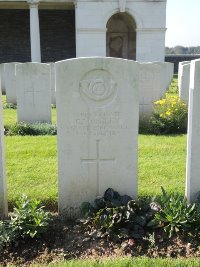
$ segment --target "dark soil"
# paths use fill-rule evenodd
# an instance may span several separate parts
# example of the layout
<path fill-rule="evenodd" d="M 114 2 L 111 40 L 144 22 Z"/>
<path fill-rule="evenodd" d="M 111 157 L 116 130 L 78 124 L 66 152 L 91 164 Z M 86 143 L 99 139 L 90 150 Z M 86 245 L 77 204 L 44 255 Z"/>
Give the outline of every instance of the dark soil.
<path fill-rule="evenodd" d="M 64 259 L 77 259 L 107 257 L 134 256 L 165 257 L 171 257 L 175 258 L 182 257 L 200 257 L 200 233 L 194 233 L 177 235 L 169 239 L 165 232 L 162 230 L 156 230 L 155 233 L 145 233 L 148 238 L 142 239 L 130 239 L 116 240 L 108 238 L 109 237 L 98 238 L 95 231 L 91 234 L 82 222 L 66 221 L 55 214 L 54 215 L 47 232 L 38 239 L 20 240 L 11 246 L 5 248 L 0 251 L 0 264 L 9 265 L 7 264 L 23 265 L 27 265 L 35 263 L 47 263 L 60 261 Z"/>

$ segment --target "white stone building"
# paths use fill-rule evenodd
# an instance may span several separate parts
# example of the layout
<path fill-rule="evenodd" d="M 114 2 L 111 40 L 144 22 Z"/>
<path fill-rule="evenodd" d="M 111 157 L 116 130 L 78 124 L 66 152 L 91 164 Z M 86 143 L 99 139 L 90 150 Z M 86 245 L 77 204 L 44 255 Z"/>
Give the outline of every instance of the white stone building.
<path fill-rule="evenodd" d="M 166 0 L 74 0 L 30 0 L 26 1 L 22 0 L 0 0 L 0 63 L 7 62 L 18 61 L 23 62 L 32 60 L 46 62 L 60 60 L 73 57 L 104 56 L 121 57 L 136 60 L 140 62 L 158 61 L 163 62 L 165 53 L 166 10 Z"/>

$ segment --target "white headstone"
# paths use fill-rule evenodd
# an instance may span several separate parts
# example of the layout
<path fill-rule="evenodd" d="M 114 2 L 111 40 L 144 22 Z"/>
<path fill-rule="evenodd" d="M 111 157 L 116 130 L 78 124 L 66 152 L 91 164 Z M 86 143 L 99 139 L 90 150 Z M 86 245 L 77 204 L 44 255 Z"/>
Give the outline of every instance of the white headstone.
<path fill-rule="evenodd" d="M 114 58 L 79 58 L 56 63 L 56 91 L 57 113 L 58 141 L 58 172 L 59 212 L 69 217 L 77 216 L 79 213 L 79 208 L 82 202 L 87 201 L 93 201 L 98 195 L 102 195 L 106 189 L 110 187 L 122 194 L 127 194 L 133 197 L 137 197 L 137 150 L 139 95 L 138 88 L 139 64 L 133 61 Z"/>
<path fill-rule="evenodd" d="M 173 63 L 165 62 L 165 63 L 167 67 L 167 73 L 168 71 L 167 76 L 166 85 L 166 89 L 168 89 L 172 81 L 174 73 L 174 64 Z"/>
<path fill-rule="evenodd" d="M 10 103 L 17 104 L 16 89 L 16 82 L 15 69 L 15 65 L 20 63 L 14 62 L 10 63 L 5 63 L 4 66 L 4 73 L 5 81 L 6 95 L 6 99 L 7 103 Z"/>
<path fill-rule="evenodd" d="M 189 102 L 189 92 L 190 76 L 190 63 L 182 65 L 182 69 L 179 83 L 179 97 L 187 103 Z"/>
<path fill-rule="evenodd" d="M 4 130 L 3 126 L 2 107 L 2 101 L 0 101 L 0 217 L 6 217 L 8 212 L 7 197 L 6 177 L 5 170 L 5 161 L 4 142 Z M 2 98 L 1 91 L 0 89 L 0 99 Z"/>
<path fill-rule="evenodd" d="M 36 63 L 25 63 L 23 64 L 16 65 L 16 75 L 17 97 L 17 108 L 18 122 L 33 122 L 31 123 L 38 122 L 51 122 L 51 99 L 50 76 L 50 65 L 46 64 Z"/>
<path fill-rule="evenodd" d="M 56 105 L 56 93 L 55 78 L 55 63 L 50 63 L 51 69 L 51 104 Z"/>
<path fill-rule="evenodd" d="M 4 77 L 5 73 L 4 75 L 5 70 L 4 65 L 6 64 L 2 63 L 1 65 L 0 63 L 0 76 L 1 80 L 0 87 L 3 95 L 4 94 L 6 93 L 5 86 L 5 79 Z"/>
<path fill-rule="evenodd" d="M 161 92 L 162 96 L 164 96 L 164 95 L 168 89 L 170 84 L 171 84 L 171 81 L 173 77 L 174 68 L 174 64 L 173 63 L 165 62 L 152 62 L 155 63 L 160 66 L 160 77 L 162 85 Z"/>
<path fill-rule="evenodd" d="M 179 62 L 178 69 L 178 88 L 180 88 L 180 84 L 183 68 L 183 67 L 185 64 L 189 64 L 191 62 L 189 61 L 182 61 L 184 62 Z"/>
<path fill-rule="evenodd" d="M 191 61 L 190 80 L 189 104 L 188 125 L 187 155 L 186 176 L 186 195 L 189 201 L 195 201 L 198 193 L 200 192 L 200 103 L 200 60 Z"/>
<path fill-rule="evenodd" d="M 140 66 L 140 88 L 139 92 L 140 98 L 139 102 L 140 106 L 140 119 L 144 119 L 146 116 L 147 118 L 152 115 L 153 109 L 153 103 L 157 100 L 163 97 L 166 90 L 165 85 L 166 85 L 166 81 L 164 77 L 165 70 L 165 63 L 162 63 L 154 62 L 152 63 L 141 63 Z"/>

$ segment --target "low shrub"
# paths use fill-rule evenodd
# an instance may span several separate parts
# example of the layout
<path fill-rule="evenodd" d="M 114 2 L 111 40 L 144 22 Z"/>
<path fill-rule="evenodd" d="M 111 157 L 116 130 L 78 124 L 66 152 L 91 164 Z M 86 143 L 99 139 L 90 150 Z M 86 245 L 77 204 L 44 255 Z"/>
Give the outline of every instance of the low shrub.
<path fill-rule="evenodd" d="M 128 195 L 120 196 L 119 193 L 110 188 L 105 191 L 104 196 L 95 199 L 93 206 L 89 203 L 83 203 L 82 208 L 86 215 L 89 215 L 87 222 L 87 225 L 92 229 L 98 229 L 98 237 L 108 236 L 117 239 L 132 237 L 133 238 L 142 238 L 145 234 L 145 229 L 148 228 L 148 223 L 154 218 L 154 214 L 159 210 L 159 206 L 154 203 L 149 203 L 143 200 L 132 200 Z"/>
<path fill-rule="evenodd" d="M 4 221 L 0 221 L 0 248 L 5 247 L 3 246 L 8 245 L 17 240 L 27 238 L 34 238 L 39 237 L 43 233 L 47 231 L 48 226 L 50 218 L 49 213 L 45 211 L 43 206 L 40 205 L 40 201 L 34 200 L 29 200 L 24 194 L 17 202 L 10 219 Z"/>
<path fill-rule="evenodd" d="M 187 129 L 187 106 L 185 102 L 181 100 L 178 96 L 169 96 L 165 98 L 160 100 L 159 100 L 154 103 L 154 111 L 153 115 L 150 120 L 150 129 L 151 133 L 158 134 L 175 134 L 186 133 Z"/>
<path fill-rule="evenodd" d="M 85 215 L 88 216 L 85 223 L 88 227 L 91 233 L 96 233 L 98 237 L 110 237 L 115 239 L 132 238 L 136 239 L 141 238 L 145 239 L 145 234 L 152 232 L 159 228 L 163 229 L 170 238 L 175 234 L 179 232 L 192 232 L 200 228 L 200 210 L 198 204 L 190 204 L 185 197 L 177 193 L 167 194 L 162 187 L 162 197 L 157 200 L 151 201 L 147 199 L 132 200 L 129 196 L 120 196 L 117 192 L 110 188 L 105 191 L 103 198 L 102 196 L 95 199 L 93 204 L 87 203 L 82 203 L 82 210 Z M 149 235 L 153 246 L 153 238 L 155 235 Z"/>
<path fill-rule="evenodd" d="M 28 135 L 34 135 L 32 136 L 41 135 L 55 135 L 57 134 L 57 130 L 56 125 L 54 125 L 47 123 L 37 123 L 33 124 L 29 123 L 24 123 L 24 122 L 22 123 L 17 123 L 13 125 L 5 125 L 4 130 L 5 128 L 5 135 L 11 136 L 14 135 L 23 135 L 21 136 Z"/>
<path fill-rule="evenodd" d="M 200 227 L 200 210 L 198 205 L 196 204 L 192 204 L 188 203 L 187 199 L 178 193 L 167 194 L 163 188 L 161 186 L 162 192 L 162 196 L 160 199 L 159 204 L 161 208 L 160 207 L 159 213 L 158 211 L 155 215 L 154 221 L 153 219 L 150 224 L 159 227 L 163 227 L 166 233 L 167 232 L 169 236 L 170 237 L 175 233 L 179 232 L 180 231 L 188 231 L 196 229 Z"/>
<path fill-rule="evenodd" d="M 3 109 L 17 109 L 17 105 L 12 103 L 4 103 L 3 105 Z"/>

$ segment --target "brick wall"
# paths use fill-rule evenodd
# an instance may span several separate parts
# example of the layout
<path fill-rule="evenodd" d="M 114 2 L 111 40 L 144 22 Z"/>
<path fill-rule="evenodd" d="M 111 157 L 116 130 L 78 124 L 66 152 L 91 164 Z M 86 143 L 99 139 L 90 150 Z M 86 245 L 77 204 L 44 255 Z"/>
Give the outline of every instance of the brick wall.
<path fill-rule="evenodd" d="M 0 63 L 6 62 L 19 61 L 19 62 L 30 61 L 30 49 L 29 16 L 29 10 L 0 10 Z"/>
<path fill-rule="evenodd" d="M 75 57 L 75 14 L 74 10 L 39 10 L 40 23 L 41 45 L 42 62 L 56 61 L 65 59 Z M 0 10 L 0 63 L 7 62 L 24 62 L 31 61 L 30 42 L 30 33 L 29 10 Z"/>
<path fill-rule="evenodd" d="M 75 11 L 73 10 L 64 11 L 58 10 L 39 10 L 40 24 L 41 51 L 42 58 L 42 62 L 55 61 L 71 58 L 76 56 L 75 43 Z"/>

